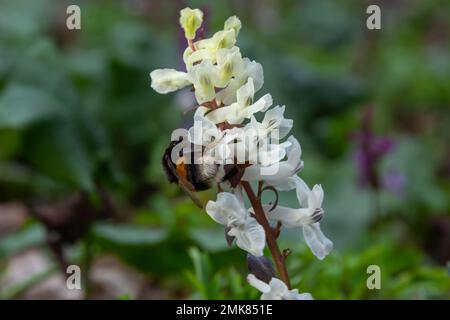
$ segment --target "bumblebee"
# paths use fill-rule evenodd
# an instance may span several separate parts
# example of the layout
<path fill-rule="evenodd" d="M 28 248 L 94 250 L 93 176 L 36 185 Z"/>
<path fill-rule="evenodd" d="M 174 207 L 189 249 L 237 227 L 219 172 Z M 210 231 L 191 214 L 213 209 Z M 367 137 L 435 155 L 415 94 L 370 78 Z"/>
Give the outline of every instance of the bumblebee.
<path fill-rule="evenodd" d="M 225 182 L 229 182 L 232 187 L 235 187 L 239 182 L 244 172 L 239 166 L 232 164 L 224 165 L 222 171 L 219 164 L 214 163 L 213 159 L 207 158 L 210 156 L 205 156 L 205 148 L 203 147 L 199 156 L 196 152 L 183 153 L 183 148 L 181 148 L 175 163 L 172 158 L 173 149 L 183 141 L 181 137 L 179 141 L 172 141 L 165 151 L 162 160 L 163 168 L 170 183 L 178 183 L 181 188 L 188 194 L 196 205 L 203 209 L 204 206 L 198 197 L 193 192 L 208 190 L 216 184 Z"/>

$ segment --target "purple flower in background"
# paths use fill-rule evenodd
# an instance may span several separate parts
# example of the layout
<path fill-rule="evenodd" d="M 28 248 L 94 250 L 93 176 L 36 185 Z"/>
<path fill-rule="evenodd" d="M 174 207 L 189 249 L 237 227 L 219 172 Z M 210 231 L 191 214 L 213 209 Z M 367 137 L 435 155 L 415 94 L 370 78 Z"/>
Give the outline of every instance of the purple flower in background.
<path fill-rule="evenodd" d="M 383 173 L 382 180 L 382 187 L 394 194 L 398 197 L 400 198 L 404 198 L 405 196 L 406 176 L 399 170 L 395 168 L 390 168 Z"/>
<path fill-rule="evenodd" d="M 384 156 L 393 150 L 394 144 L 391 139 L 384 137 L 377 136 L 373 131 L 372 125 L 373 121 L 373 107 L 368 107 L 363 111 L 361 130 L 352 136 L 357 145 L 354 156 L 358 168 L 359 176 L 359 183 L 363 186 L 368 186 L 376 190 L 380 188 L 381 184 L 380 179 L 380 175 L 378 171 L 378 165 Z"/>

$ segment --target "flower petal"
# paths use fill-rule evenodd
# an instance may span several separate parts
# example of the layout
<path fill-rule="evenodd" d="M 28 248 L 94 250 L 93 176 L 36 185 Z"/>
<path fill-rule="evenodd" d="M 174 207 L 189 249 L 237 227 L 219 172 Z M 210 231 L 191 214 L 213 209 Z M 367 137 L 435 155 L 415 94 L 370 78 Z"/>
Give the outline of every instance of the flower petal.
<path fill-rule="evenodd" d="M 247 211 L 243 205 L 234 194 L 227 192 L 220 192 L 217 196 L 217 201 L 208 201 L 206 206 L 206 210 L 208 214 L 213 220 L 219 223 L 224 225 L 231 226 L 229 223 L 244 224 L 248 215 Z"/>
<path fill-rule="evenodd" d="M 199 107 L 194 115 L 194 124 L 189 130 L 188 138 L 190 142 L 200 145 L 206 146 L 210 144 L 214 141 L 217 141 L 223 136 L 224 132 L 220 131 L 214 123 L 204 116 L 204 112 L 209 109 L 203 107 Z"/>
<path fill-rule="evenodd" d="M 240 51 L 238 47 L 233 47 L 229 49 L 221 49 L 217 50 L 216 58 L 217 60 L 217 64 L 220 70 L 220 81 L 217 85 L 217 87 L 222 88 L 227 86 L 231 78 L 237 74 L 242 69 L 243 63 Z"/>
<path fill-rule="evenodd" d="M 273 101 L 272 96 L 269 94 L 265 94 L 265 95 L 256 101 L 255 103 L 244 108 L 244 113 L 243 117 L 245 118 L 249 118 L 254 114 L 258 112 L 264 112 L 272 105 Z"/>
<path fill-rule="evenodd" d="M 297 139 L 293 136 L 289 136 L 288 141 L 292 144 L 288 147 L 286 151 L 288 164 L 293 173 L 293 174 L 298 172 L 299 171 L 303 168 L 303 162 L 301 159 L 302 152 L 300 144 Z"/>
<path fill-rule="evenodd" d="M 235 227 L 232 227 L 228 234 L 236 238 L 236 245 L 240 248 L 258 257 L 263 255 L 263 250 L 265 246 L 265 233 L 263 228 L 253 217 L 248 217 L 245 224 L 239 225 Z"/>
<path fill-rule="evenodd" d="M 212 110 L 212 111 L 206 114 L 206 117 L 212 122 L 216 124 L 228 121 L 231 119 L 235 119 L 239 116 L 238 115 L 237 103 L 227 106 Z"/>
<path fill-rule="evenodd" d="M 281 144 L 286 147 L 286 151 L 288 159 L 285 161 L 277 162 L 272 165 L 267 166 L 261 165 L 253 165 L 247 168 L 242 178 L 245 181 L 264 181 L 268 184 L 273 186 L 282 191 L 292 190 L 296 187 L 298 182 L 296 180 L 301 179 L 295 175 L 303 166 L 303 163 L 300 158 L 301 156 L 301 150 L 300 145 L 294 137 L 290 137 L 285 144 Z M 284 153 L 279 153 L 278 156 L 284 156 Z"/>
<path fill-rule="evenodd" d="M 314 204 L 309 206 L 311 206 L 317 208 L 321 208 L 324 196 L 324 193 L 322 188 L 320 184 L 316 184 L 313 188 L 311 193 L 314 195 Z"/>
<path fill-rule="evenodd" d="M 283 226 L 287 228 L 293 228 L 305 226 L 310 224 L 313 222 L 310 211 L 307 209 L 295 209 L 287 207 L 281 206 L 276 206 L 273 210 L 269 212 L 271 205 L 264 205 L 264 207 L 267 217 L 272 221 L 280 222 Z"/>
<path fill-rule="evenodd" d="M 201 63 L 194 66 L 188 71 L 188 79 L 193 83 L 195 90 L 195 95 L 198 103 L 201 104 L 208 101 L 214 99 L 215 95 L 215 85 L 218 81 L 219 77 L 219 72 L 216 66 L 214 66 L 210 60 L 203 60 Z"/>
<path fill-rule="evenodd" d="M 159 69 L 155 70 L 150 73 L 151 81 L 151 87 L 160 94 L 164 94 L 178 90 L 190 84 L 186 73 L 178 71 L 174 69 L 169 69 Z"/>
<path fill-rule="evenodd" d="M 294 178 L 294 182 L 296 186 L 296 194 L 300 205 L 305 208 L 309 205 L 308 201 L 308 197 L 311 192 L 311 191 L 304 181 L 300 178 L 300 177 L 296 176 Z"/>
<path fill-rule="evenodd" d="M 189 47 L 187 47 L 184 53 L 183 58 L 184 61 L 188 70 L 189 70 L 195 65 L 200 62 L 204 60 L 209 60 L 213 63 L 215 63 L 216 56 L 214 52 L 210 50 L 206 49 L 201 49 L 194 51 Z"/>
<path fill-rule="evenodd" d="M 247 81 L 247 83 L 237 90 L 236 95 L 237 99 L 237 103 L 241 106 L 246 107 L 244 106 L 249 106 L 254 103 L 253 102 L 254 93 L 255 93 L 253 80 L 250 76 Z"/>
<path fill-rule="evenodd" d="M 322 261 L 325 257 L 329 254 L 333 247 L 333 243 L 329 239 L 325 237 L 320 228 L 319 222 L 314 224 L 308 225 L 303 226 L 303 234 L 306 242 L 315 256 Z"/>
<path fill-rule="evenodd" d="M 314 300 L 314 299 L 310 293 L 303 293 L 299 294 L 297 289 L 293 289 L 295 290 L 291 290 L 290 295 L 293 301 L 294 300 Z"/>
<path fill-rule="evenodd" d="M 236 42 L 236 34 L 234 29 L 226 29 L 228 30 L 223 30 L 216 32 L 211 38 L 199 40 L 195 44 L 196 49 L 207 49 L 215 54 L 218 49 L 225 48 L 230 48 L 234 46 Z"/>
<path fill-rule="evenodd" d="M 263 69 L 260 63 L 259 63 L 255 61 L 251 61 L 247 58 L 244 58 L 244 72 L 245 78 L 251 77 L 253 80 L 254 88 L 255 92 L 259 91 L 262 87 L 264 82 L 264 78 Z"/>
<path fill-rule="evenodd" d="M 217 202 L 210 200 L 207 204 L 205 209 L 207 213 L 214 221 L 223 225 L 226 225 L 227 221 L 226 217 L 223 213 L 223 211 L 221 207 Z"/>
<path fill-rule="evenodd" d="M 258 157 L 258 163 L 260 163 L 263 168 L 269 166 L 274 165 L 279 168 L 280 164 L 279 161 L 285 157 L 286 153 L 286 147 L 290 145 L 290 142 L 287 141 L 281 144 L 269 144 L 265 142 L 259 141 L 258 147 L 255 151 Z M 279 174 L 278 170 L 275 172 L 268 172 L 266 171 L 265 175 L 270 175 Z"/>
<path fill-rule="evenodd" d="M 265 293 L 270 291 L 271 289 L 269 285 L 261 280 L 260 280 L 253 275 L 254 274 L 250 274 L 247 276 L 247 280 L 251 286 L 252 286 L 261 292 Z"/>
<path fill-rule="evenodd" d="M 258 290 L 263 293 L 261 296 L 261 300 L 313 300 L 311 294 L 307 293 L 300 294 L 297 289 L 289 290 L 284 282 L 277 278 L 273 277 L 268 284 L 260 280 L 254 275 L 250 273 L 247 277 L 247 282 Z"/>
<path fill-rule="evenodd" d="M 235 33 L 236 38 L 237 37 L 241 28 L 242 25 L 240 19 L 236 16 L 231 16 L 225 21 L 224 26 L 224 30 L 226 30 L 233 29 Z"/>
<path fill-rule="evenodd" d="M 226 88 L 217 93 L 216 98 L 218 104 L 230 105 L 236 101 L 236 91 L 244 85 L 247 81 L 250 76 L 253 80 L 254 90 L 256 92 L 261 89 L 264 82 L 264 78 L 262 66 L 258 63 L 254 61 L 251 61 L 247 58 L 243 58 L 243 70 L 235 78 L 231 80 Z"/>

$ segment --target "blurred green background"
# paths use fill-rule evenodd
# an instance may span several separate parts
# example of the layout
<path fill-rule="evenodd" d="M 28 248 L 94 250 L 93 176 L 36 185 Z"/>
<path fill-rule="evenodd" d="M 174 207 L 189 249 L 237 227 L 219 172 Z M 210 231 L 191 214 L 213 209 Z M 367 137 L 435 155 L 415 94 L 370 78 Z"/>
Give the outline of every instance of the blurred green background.
<path fill-rule="evenodd" d="M 187 299 L 258 299 L 259 293 L 248 285 L 245 252 L 227 247 L 223 230 L 190 202 L 177 186 L 168 184 L 159 162 L 174 128 L 190 125 L 192 114 L 184 111 L 193 104 L 191 91 L 160 96 L 150 88 L 149 72 L 157 68 L 182 68 L 181 56 L 185 46 L 178 24 L 178 11 L 185 6 L 198 7 L 205 11 L 205 33 L 208 37 L 221 28 L 226 17 L 236 14 L 244 23 L 238 41 L 243 55 L 262 63 L 266 82 L 259 94 L 271 93 L 275 104 L 286 105 L 287 117 L 295 120 L 293 132 L 302 145 L 305 168 L 300 174 L 309 185 L 321 183 L 325 191 L 323 230 L 336 247 L 324 261 L 316 260 L 304 243 L 300 229 L 282 234 L 281 245 L 292 249 L 288 264 L 294 286 L 318 299 L 450 299 L 450 61 L 450 2 L 443 0 L 408 0 L 372 1 L 350 0 L 154 1 L 134 0 L 112 1 L 0 0 L 0 298 L 89 299 Z M 82 265 L 82 291 L 67 291 L 63 272 L 68 264 Z M 378 3 L 382 14 L 382 30 L 366 29 L 366 7 Z M 67 5 L 78 4 L 81 8 L 81 30 L 66 30 Z M 367 290 L 368 265 L 381 266 L 381 290 Z M 295 207 L 295 194 L 288 193 L 281 201 Z M 203 200 L 214 198 L 214 192 L 202 192 Z"/>

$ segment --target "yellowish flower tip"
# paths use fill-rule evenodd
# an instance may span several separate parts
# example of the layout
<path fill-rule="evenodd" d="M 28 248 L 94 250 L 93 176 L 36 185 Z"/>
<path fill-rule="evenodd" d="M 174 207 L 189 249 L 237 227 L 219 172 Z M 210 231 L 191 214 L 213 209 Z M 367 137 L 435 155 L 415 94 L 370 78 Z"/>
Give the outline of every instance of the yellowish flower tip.
<path fill-rule="evenodd" d="M 242 26 L 240 19 L 236 16 L 231 16 L 225 21 L 224 25 L 224 29 L 227 30 L 233 29 L 235 32 L 235 36 L 237 37 L 240 30 Z"/>
<path fill-rule="evenodd" d="M 198 9 L 185 8 L 180 11 L 180 17 L 179 21 L 181 26 L 184 30 L 186 39 L 191 40 L 195 39 L 196 32 L 202 24 L 203 20 L 203 12 Z"/>

